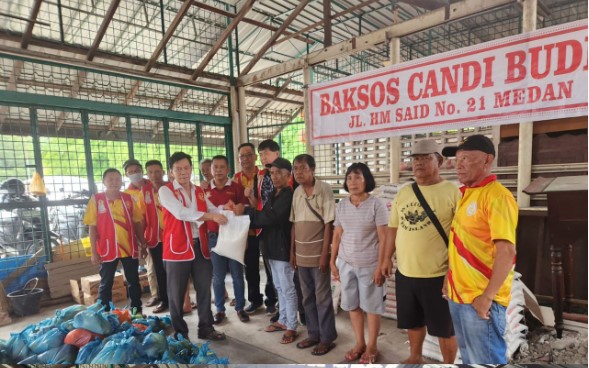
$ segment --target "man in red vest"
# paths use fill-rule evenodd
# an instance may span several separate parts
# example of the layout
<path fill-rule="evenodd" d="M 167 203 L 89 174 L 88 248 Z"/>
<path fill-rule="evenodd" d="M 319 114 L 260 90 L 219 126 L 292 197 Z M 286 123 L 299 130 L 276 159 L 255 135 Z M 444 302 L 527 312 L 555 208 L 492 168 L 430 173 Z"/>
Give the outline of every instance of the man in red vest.
<path fill-rule="evenodd" d="M 136 308 L 135 314 L 142 314 L 141 293 L 138 272 L 140 249 L 143 258 L 146 254 L 142 222 L 143 216 L 136 203 L 129 194 L 121 192 L 122 182 L 122 175 L 117 169 L 109 168 L 103 174 L 103 184 L 106 190 L 91 197 L 88 203 L 83 221 L 84 224 L 89 226 L 89 233 L 92 254 L 91 259 L 92 263 L 100 265 L 99 273 L 101 277 L 99 289 L 99 298 L 106 309 L 110 310 L 109 304 L 112 298 L 112 288 L 115 274 L 119 261 L 122 263 L 128 286 L 128 290 L 132 308 Z"/>
<path fill-rule="evenodd" d="M 168 309 L 168 300 L 166 282 L 166 276 L 162 258 L 163 244 L 163 214 L 158 192 L 159 188 L 166 184 L 163 178 L 164 174 L 163 164 L 157 160 L 151 160 L 145 163 L 145 166 L 149 182 L 141 186 L 141 194 L 139 197 L 139 202 L 145 213 L 145 232 L 144 234 L 149 254 L 151 258 L 151 264 L 154 270 L 157 281 L 157 297 L 159 304 L 153 309 L 152 313 L 160 313 Z"/>
<path fill-rule="evenodd" d="M 131 182 L 124 192 L 131 195 L 138 205 L 143 215 L 145 215 L 145 209 L 141 200 L 142 188 L 150 182 L 144 178 L 143 167 L 139 161 L 135 159 L 129 159 L 123 163 L 124 174 Z M 149 284 L 151 297 L 144 305 L 151 308 L 161 302 L 158 297 L 158 285 L 156 273 L 151 257 L 150 252 L 145 259 L 145 265 L 147 272 L 147 276 Z"/>
<path fill-rule="evenodd" d="M 206 198 L 203 190 L 191 183 L 193 169 L 191 156 L 183 152 L 176 152 L 169 158 L 169 165 L 173 171 L 174 181 L 162 186 L 159 190 L 160 202 L 163 208 L 164 227 L 163 258 L 166 271 L 169 306 L 172 323 L 176 337 L 181 334 L 188 339 L 188 327 L 183 317 L 183 301 L 189 278 L 191 275 L 196 293 L 199 320 L 198 327 L 198 338 L 216 341 L 225 339 L 225 335 L 215 330 L 213 326 L 213 317 L 211 309 L 211 299 L 212 265 L 208 245 L 206 221 L 213 221 L 218 224 L 227 224 L 227 218 Z"/>

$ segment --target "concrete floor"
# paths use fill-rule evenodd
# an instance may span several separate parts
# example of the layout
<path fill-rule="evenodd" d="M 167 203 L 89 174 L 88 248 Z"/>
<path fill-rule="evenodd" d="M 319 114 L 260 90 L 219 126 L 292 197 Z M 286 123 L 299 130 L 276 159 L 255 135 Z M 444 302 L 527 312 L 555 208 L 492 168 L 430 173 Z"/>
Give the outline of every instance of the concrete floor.
<path fill-rule="evenodd" d="M 270 317 L 266 316 L 263 308 L 250 316 L 251 320 L 247 323 L 240 322 L 234 310 L 227 304 L 227 319 L 215 328 L 227 334 L 227 340 L 220 342 L 212 342 L 210 346 L 220 357 L 227 357 L 232 364 L 291 364 L 295 363 L 310 364 L 324 363 L 328 364 L 347 363 L 344 358 L 346 352 L 354 346 L 354 337 L 349 318 L 348 313 L 340 310 L 336 316 L 336 324 L 338 335 L 335 348 L 329 353 L 323 356 L 314 356 L 310 353 L 312 348 L 303 350 L 296 347 L 296 343 L 307 337 L 306 329 L 304 325 L 298 328 L 299 336 L 294 343 L 285 345 L 280 344 L 281 332 L 269 333 L 262 331 L 269 323 Z M 381 330 L 378 340 L 380 355 L 377 364 L 398 363 L 409 355 L 409 348 L 406 331 L 396 329 L 396 320 L 382 318 Z M 0 327 L 0 339 L 8 339 L 11 332 L 17 332 L 22 330 L 28 325 L 54 316 L 56 310 L 72 304 L 65 305 L 42 309 L 39 314 L 22 318 L 15 318 L 12 324 Z M 198 317 L 196 312 L 184 316 L 190 329 L 189 339 L 194 342 L 202 342 L 197 337 L 197 331 Z M 233 296 L 231 278 L 228 274 L 226 283 L 230 298 Z M 153 308 L 144 307 L 144 313 L 150 315 Z M 143 294 L 144 304 L 149 297 L 149 294 Z M 262 271 L 262 286 L 265 281 L 264 272 Z M 122 308 L 126 303 L 115 303 Z M 436 361 L 426 360 L 426 363 L 433 363 Z M 194 300 L 194 291 L 192 291 L 192 300 Z M 211 306 L 214 314 L 215 309 Z"/>

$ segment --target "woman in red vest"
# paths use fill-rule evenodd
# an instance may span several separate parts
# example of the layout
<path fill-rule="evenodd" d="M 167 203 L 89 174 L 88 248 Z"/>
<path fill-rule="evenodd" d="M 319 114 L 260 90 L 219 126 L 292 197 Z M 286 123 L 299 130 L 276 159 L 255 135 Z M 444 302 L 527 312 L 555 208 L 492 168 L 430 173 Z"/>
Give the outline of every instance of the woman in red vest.
<path fill-rule="evenodd" d="M 131 301 L 131 307 L 136 308 L 135 314 L 142 314 L 141 292 L 138 273 L 138 258 L 141 250 L 141 256 L 145 258 L 146 252 L 142 224 L 143 216 L 138 206 L 129 194 L 121 192 L 122 182 L 122 175 L 117 169 L 109 168 L 103 174 L 103 184 L 106 190 L 91 197 L 89 201 L 83 221 L 84 224 L 89 226 L 89 232 L 92 254 L 91 261 L 95 264 L 100 264 L 100 272 L 101 280 L 99 288 L 99 298 L 106 309 L 110 310 L 109 303 L 112 298 L 112 289 L 115 273 L 120 259 L 128 285 L 128 291 Z"/>
<path fill-rule="evenodd" d="M 192 171 L 192 165 L 191 156 L 183 152 L 176 152 L 170 157 L 169 162 L 175 180 L 163 186 L 158 191 L 163 211 L 164 226 L 163 243 L 163 258 L 166 271 L 169 306 L 172 323 L 176 337 L 181 334 L 188 339 L 188 327 L 183 318 L 182 306 L 189 277 L 192 276 L 193 284 L 196 291 L 199 321 L 198 328 L 198 338 L 209 340 L 225 340 L 225 335 L 213 329 L 213 318 L 211 307 L 212 264 L 208 247 L 208 240 L 205 221 L 213 221 L 219 224 L 227 224 L 227 218 L 206 198 L 203 190 L 191 183 Z"/>

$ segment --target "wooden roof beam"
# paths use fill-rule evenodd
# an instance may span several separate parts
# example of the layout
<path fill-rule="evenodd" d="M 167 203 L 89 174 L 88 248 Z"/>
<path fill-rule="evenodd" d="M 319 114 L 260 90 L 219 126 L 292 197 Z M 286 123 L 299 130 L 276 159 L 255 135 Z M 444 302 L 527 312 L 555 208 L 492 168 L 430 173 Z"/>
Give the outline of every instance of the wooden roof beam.
<path fill-rule="evenodd" d="M 272 99 L 268 99 L 247 121 L 246 126 L 248 125 L 258 117 L 261 112 L 273 102 L 275 98 L 277 98 L 280 93 L 289 85 L 292 80 L 292 78 L 288 78 L 285 82 L 275 94 L 274 94 Z"/>
<path fill-rule="evenodd" d="M 162 39 L 161 39 L 145 67 L 144 66 L 144 71 L 148 72 L 155 64 L 157 60 L 163 51 L 164 48 L 173 35 L 182 20 L 192 5 L 192 0 L 185 0 L 182 6 L 176 14 L 175 18 L 172 21 Z"/>
<path fill-rule="evenodd" d="M 324 47 L 328 47 L 332 45 L 332 27 L 331 4 L 331 0 L 323 0 L 323 10 L 324 32 L 324 42 L 323 40 Z"/>
<path fill-rule="evenodd" d="M 287 40 L 296 36 L 302 35 L 302 34 L 311 30 L 319 27 L 324 24 L 325 20 L 324 19 L 320 20 L 320 21 L 305 27 L 295 33 L 289 35 L 285 35 L 285 36 L 277 40 L 274 44 L 275 45 L 279 44 Z M 347 14 L 368 6 L 375 2 L 379 1 L 381 0 L 371 0 L 367 1 L 364 1 L 361 3 L 345 10 L 341 12 L 337 13 L 332 16 L 332 20 L 342 16 L 347 15 Z"/>
<path fill-rule="evenodd" d="M 21 48 L 25 49 L 27 48 L 32 37 L 33 28 L 34 28 L 39 11 L 43 0 L 35 0 L 32 8 L 27 26 L 25 31 L 23 34 L 21 42 Z"/>
<path fill-rule="evenodd" d="M 86 60 L 91 61 L 94 57 L 105 34 L 113 18 L 120 3 L 120 0 L 113 0 L 110 5 L 104 17 L 91 46 L 86 56 Z"/>
<path fill-rule="evenodd" d="M 197 1 L 193 1 L 193 5 L 206 10 L 228 17 L 232 18 L 236 16 L 235 14 L 228 12 L 224 11 L 213 6 L 201 3 Z M 244 17 L 242 20 L 242 22 L 254 25 L 261 28 L 276 32 L 279 28 L 272 26 L 256 20 Z M 310 44 L 314 44 L 314 42 L 306 38 L 299 35 L 294 35 L 287 32 L 283 32 L 283 36 L 291 35 L 298 40 Z"/>
<path fill-rule="evenodd" d="M 303 57 L 287 61 L 256 72 L 238 77 L 237 86 L 248 86 L 272 78 L 302 69 L 306 65 L 314 65 L 343 56 L 369 49 L 388 40 L 393 37 L 400 37 L 425 30 L 439 25 L 493 9 L 499 7 L 514 3 L 516 0 L 482 0 L 475 2 L 468 0 L 463 0 L 444 7 L 428 12 L 416 17 L 378 30 L 334 45 L 308 54 Z"/>
<path fill-rule="evenodd" d="M 261 48 L 257 51 L 255 56 L 243 70 L 241 70 L 241 75 L 244 75 L 250 72 L 255 65 L 272 45 L 283 33 L 293 20 L 297 17 L 307 4 L 310 0 L 299 0 L 299 4 L 297 6 L 279 28 Z"/>
<path fill-rule="evenodd" d="M 196 80 L 217 52 L 222 46 L 242 19 L 244 18 L 246 13 L 251 9 L 255 1 L 256 0 L 247 0 L 240 10 L 235 16 L 227 27 L 223 31 L 220 37 L 210 50 L 191 76 L 191 80 Z"/>

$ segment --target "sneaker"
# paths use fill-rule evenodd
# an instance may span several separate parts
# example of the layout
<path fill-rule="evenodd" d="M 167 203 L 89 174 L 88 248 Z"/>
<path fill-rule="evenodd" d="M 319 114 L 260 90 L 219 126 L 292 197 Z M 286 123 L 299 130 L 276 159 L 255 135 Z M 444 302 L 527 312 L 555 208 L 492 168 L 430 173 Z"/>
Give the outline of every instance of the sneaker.
<path fill-rule="evenodd" d="M 271 316 L 277 313 L 277 310 L 275 306 L 273 305 L 268 305 L 270 306 L 266 306 L 266 315 Z"/>
<path fill-rule="evenodd" d="M 271 323 L 279 322 L 277 321 L 280 319 L 280 315 L 281 314 L 278 313 L 274 314 L 270 320 Z"/>
<path fill-rule="evenodd" d="M 263 303 L 261 302 L 259 303 L 251 303 L 245 308 L 244 309 L 245 312 L 249 314 L 255 313 L 257 310 L 263 306 Z"/>
<path fill-rule="evenodd" d="M 243 310 L 238 310 L 240 311 L 237 311 L 238 318 L 239 318 L 241 322 L 249 322 L 250 320 L 250 318 L 248 314 Z"/>
<path fill-rule="evenodd" d="M 214 315 L 214 320 L 213 324 L 220 324 L 226 317 L 226 316 L 225 312 L 219 312 Z"/>

